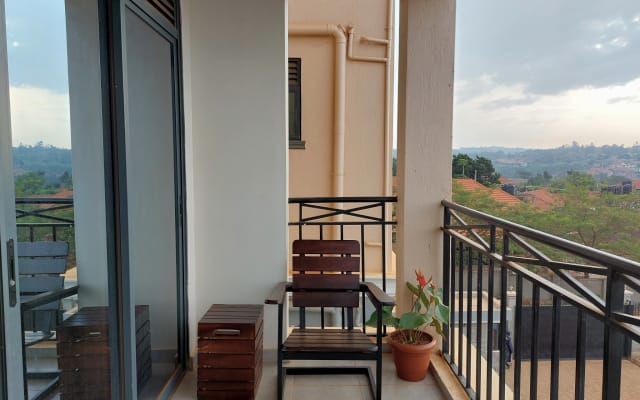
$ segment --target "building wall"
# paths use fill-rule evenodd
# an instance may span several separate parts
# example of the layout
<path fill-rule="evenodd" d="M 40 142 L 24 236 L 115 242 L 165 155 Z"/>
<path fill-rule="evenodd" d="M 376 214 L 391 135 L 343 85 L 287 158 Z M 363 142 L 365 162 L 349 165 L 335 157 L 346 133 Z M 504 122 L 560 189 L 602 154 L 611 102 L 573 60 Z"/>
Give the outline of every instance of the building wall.
<path fill-rule="evenodd" d="M 320 2 L 313 0 L 289 0 L 289 57 L 301 59 L 301 136 L 306 148 L 289 150 L 289 197 L 347 196 L 382 196 L 391 194 L 390 174 L 391 168 L 391 144 L 390 115 L 385 119 L 385 109 L 392 104 L 388 97 L 392 96 L 391 86 L 385 88 L 388 70 L 394 64 L 391 59 L 388 67 L 384 62 L 355 60 L 354 57 L 386 58 L 388 48 L 383 44 L 362 41 L 363 36 L 388 40 L 389 12 L 393 13 L 393 0 L 329 0 Z M 348 40 L 347 29 L 354 28 L 352 57 L 347 57 L 346 49 L 342 54 L 346 61 L 345 71 L 344 130 L 344 176 L 341 190 L 337 189 L 336 160 L 340 153 L 336 149 L 336 95 L 337 65 L 336 38 L 330 34 L 316 35 L 301 34 L 305 27 L 328 25 L 335 25 L 342 29 Z M 380 245 L 380 230 L 367 230 L 365 234 L 367 273 L 381 274 L 382 268 Z M 393 273 L 392 253 L 388 251 L 387 271 Z M 354 228 L 353 235 L 346 233 L 345 238 L 360 238 L 359 230 Z M 291 228 L 289 237 L 297 239 L 297 229 Z M 391 47 L 388 54 L 394 54 Z"/>
<path fill-rule="evenodd" d="M 333 126 L 334 111 L 335 41 L 332 36 L 300 36 L 289 32 L 289 56 L 302 58 L 302 138 L 306 143 L 306 149 L 289 149 L 290 164 L 289 175 L 289 196 L 335 196 L 333 188 L 334 131 Z M 386 64 L 348 60 L 346 64 L 345 145 L 345 164 L 344 195 L 365 195 L 380 196 L 390 193 L 385 181 L 385 170 L 390 168 L 385 146 L 386 141 L 384 125 L 385 89 Z M 361 41 L 362 35 L 383 39 L 387 38 L 387 13 L 389 0 L 327 0 L 320 2 L 313 0 L 289 0 L 289 25 L 331 24 L 356 27 L 353 54 L 360 56 L 385 57 L 386 51 L 385 46 Z"/>
<path fill-rule="evenodd" d="M 191 198 L 188 211 L 189 237 L 189 302 L 191 347 L 195 344 L 197 322 L 212 303 L 245 303 L 262 304 L 274 285 L 286 277 L 287 237 L 287 160 L 286 57 L 287 53 L 286 18 L 286 0 L 192 0 L 183 2 L 185 122 L 187 141 L 187 197 Z M 264 347 L 275 348 L 277 329 L 276 307 L 265 306 Z"/>

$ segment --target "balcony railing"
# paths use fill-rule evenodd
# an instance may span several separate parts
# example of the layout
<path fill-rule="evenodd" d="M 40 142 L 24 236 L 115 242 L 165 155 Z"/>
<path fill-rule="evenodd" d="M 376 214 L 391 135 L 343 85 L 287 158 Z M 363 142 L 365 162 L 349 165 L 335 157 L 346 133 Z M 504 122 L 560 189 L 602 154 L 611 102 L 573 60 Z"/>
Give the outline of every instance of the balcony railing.
<path fill-rule="evenodd" d="M 358 240 L 361 247 L 361 268 L 360 272 L 362 281 L 372 280 L 379 284 L 383 290 L 395 289 L 395 285 L 388 285 L 389 280 L 395 278 L 395 272 L 390 264 L 391 254 L 392 228 L 397 224 L 392 217 L 393 207 L 397 201 L 396 197 L 307 197 L 303 198 L 289 198 L 289 222 L 291 242 L 296 239 L 345 239 Z M 363 293 L 361 316 L 363 327 L 368 316 L 367 304 Z M 320 309 L 320 323 L 323 327 L 325 323 L 325 309 Z M 344 317 L 340 318 L 344 323 Z"/>
<path fill-rule="evenodd" d="M 637 368 L 635 376 L 639 376 L 640 367 L 628 361 L 640 340 L 640 318 L 634 315 L 631 299 L 640 294 L 640 264 L 635 262 L 482 213 L 444 200 L 444 252 L 443 279 L 445 300 L 451 308 L 451 321 L 447 328 L 443 348 L 445 358 L 471 397 L 475 399 L 565 398 L 584 399 L 587 382 L 592 382 L 587 397 L 593 396 L 593 380 L 602 382 L 600 399 L 636 398 L 634 394 L 625 393 L 626 387 L 637 387 L 637 382 L 622 381 L 624 368 Z M 512 368 L 507 361 L 511 351 L 514 357 Z M 585 368 L 595 363 L 598 368 Z"/>
<path fill-rule="evenodd" d="M 73 235 L 73 198 L 16 198 L 16 218 L 19 241 L 26 241 L 49 240 L 55 241 L 60 240 L 68 241 Z M 64 232 L 61 238 L 58 237 L 60 232 Z"/>

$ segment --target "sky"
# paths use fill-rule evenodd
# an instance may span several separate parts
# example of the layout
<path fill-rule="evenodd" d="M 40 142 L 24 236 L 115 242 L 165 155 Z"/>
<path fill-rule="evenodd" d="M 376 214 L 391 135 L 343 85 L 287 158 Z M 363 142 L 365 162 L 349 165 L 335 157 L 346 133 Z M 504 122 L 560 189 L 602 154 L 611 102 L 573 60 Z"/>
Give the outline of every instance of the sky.
<path fill-rule="evenodd" d="M 57 147 L 70 148 L 69 99 L 66 45 L 66 34 L 64 4 L 64 0 L 5 0 L 10 91 L 12 134 L 14 146 L 21 144 L 32 145 L 41 141 Z"/>
<path fill-rule="evenodd" d="M 586 145 L 616 144 L 630 146 L 640 141 L 640 0 L 548 0 L 526 1 L 500 0 L 458 0 L 457 5 L 453 148 L 485 146 L 551 148 L 576 142 Z"/>
<path fill-rule="evenodd" d="M 574 142 L 587 145 L 622 144 L 630 146 L 640 140 L 640 0 L 547 0 L 525 1 L 503 0 L 457 0 L 453 148 L 485 146 L 544 148 L 556 147 Z M 6 8 L 13 137 L 14 143 L 31 145 L 40 141 L 63 148 L 70 148 L 69 110 L 64 0 L 6 0 Z"/>

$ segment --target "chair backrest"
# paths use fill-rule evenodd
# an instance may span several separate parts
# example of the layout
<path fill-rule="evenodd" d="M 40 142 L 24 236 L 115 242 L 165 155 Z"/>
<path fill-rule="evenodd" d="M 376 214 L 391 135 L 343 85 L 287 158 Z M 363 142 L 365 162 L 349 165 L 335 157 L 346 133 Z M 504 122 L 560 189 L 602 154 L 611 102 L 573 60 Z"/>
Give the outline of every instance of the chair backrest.
<path fill-rule="evenodd" d="M 41 241 L 39 242 L 18 242 L 18 264 L 21 301 L 25 301 L 38 294 L 50 291 L 62 290 L 64 286 L 64 272 L 66 271 L 67 257 L 69 253 L 69 243 L 61 241 Z M 35 308 L 32 312 L 27 312 L 23 317 L 26 330 L 41 331 L 54 330 L 57 323 L 61 301 L 54 301 Z"/>
<path fill-rule="evenodd" d="M 358 241 L 352 240 L 295 240 L 293 244 L 293 256 L 292 263 L 294 292 L 292 296 L 293 306 L 298 307 L 344 307 L 350 309 L 359 305 L 360 267 L 360 245 Z"/>

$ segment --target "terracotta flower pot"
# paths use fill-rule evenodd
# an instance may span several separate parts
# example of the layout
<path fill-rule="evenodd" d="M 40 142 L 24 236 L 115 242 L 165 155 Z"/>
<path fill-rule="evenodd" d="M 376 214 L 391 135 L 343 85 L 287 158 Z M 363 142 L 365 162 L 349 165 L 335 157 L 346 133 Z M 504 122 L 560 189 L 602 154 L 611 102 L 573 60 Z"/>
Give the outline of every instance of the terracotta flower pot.
<path fill-rule="evenodd" d="M 398 377 L 408 381 L 420 381 L 425 378 L 429 366 L 432 350 L 436 347 L 437 341 L 430 334 L 420 331 L 418 332 L 431 340 L 424 344 L 410 344 L 402 343 L 398 338 L 402 331 L 395 331 L 389 334 L 387 342 L 391 346 Z"/>

